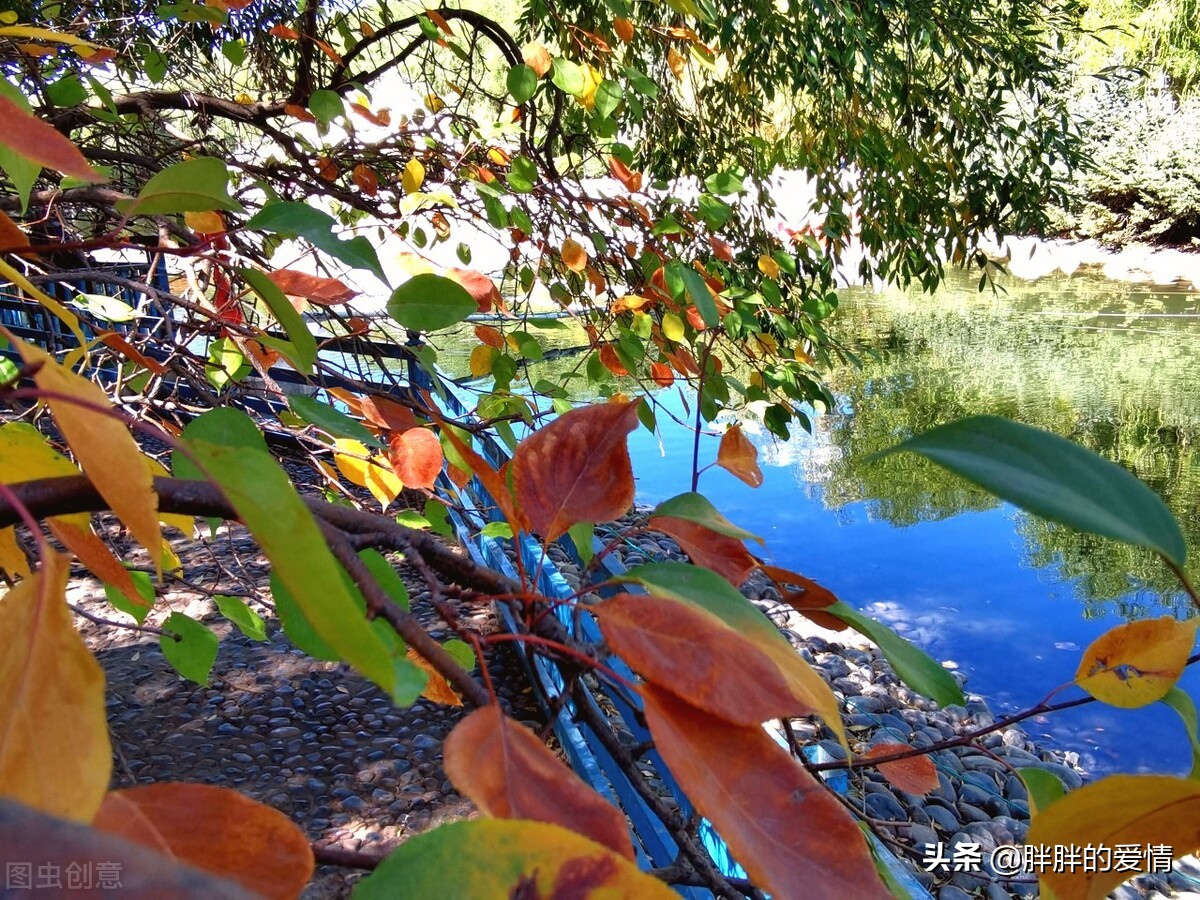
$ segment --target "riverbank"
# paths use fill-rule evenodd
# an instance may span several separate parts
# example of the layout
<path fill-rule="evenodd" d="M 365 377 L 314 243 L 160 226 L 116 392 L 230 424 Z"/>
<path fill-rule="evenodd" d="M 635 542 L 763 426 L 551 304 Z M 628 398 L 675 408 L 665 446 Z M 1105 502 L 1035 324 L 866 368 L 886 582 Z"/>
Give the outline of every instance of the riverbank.
<path fill-rule="evenodd" d="M 1200 252 L 1135 243 L 1116 248 L 1109 247 L 1093 239 L 1075 240 L 1056 238 L 1008 237 L 1000 242 L 987 242 L 980 248 L 994 261 L 1002 263 L 1013 276 L 1025 280 L 1033 281 L 1059 273 L 1069 276 L 1078 272 L 1091 272 L 1116 281 L 1159 286 L 1174 285 L 1200 292 Z"/>

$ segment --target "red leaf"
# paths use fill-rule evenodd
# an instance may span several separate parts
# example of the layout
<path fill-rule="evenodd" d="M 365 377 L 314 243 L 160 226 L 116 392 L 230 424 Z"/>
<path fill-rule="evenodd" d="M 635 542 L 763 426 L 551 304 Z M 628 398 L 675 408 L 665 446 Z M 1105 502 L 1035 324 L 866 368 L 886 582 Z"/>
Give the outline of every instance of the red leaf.
<path fill-rule="evenodd" d="M 285 104 L 284 109 L 287 114 L 293 117 L 309 123 L 316 123 L 317 119 L 313 114 L 303 107 L 295 104 Z"/>
<path fill-rule="evenodd" d="M 360 402 L 360 413 L 368 423 L 382 429 L 401 432 L 417 427 L 417 421 L 412 411 L 407 407 L 395 401 L 379 396 L 366 396 Z"/>
<path fill-rule="evenodd" d="M 266 273 L 268 278 L 285 294 L 302 297 L 320 306 L 330 306 L 347 302 L 360 293 L 350 288 L 338 279 L 323 277 L 288 269 L 281 269 Z"/>
<path fill-rule="evenodd" d="M 726 262 L 734 262 L 734 257 L 732 247 L 726 242 L 714 236 L 709 236 L 708 239 L 709 244 L 717 258 Z"/>
<path fill-rule="evenodd" d="M 758 564 L 742 542 L 732 537 L 720 534 L 698 523 L 669 516 L 659 516 L 649 519 L 649 527 L 665 533 L 674 538 L 694 564 L 713 570 L 738 588 Z"/>
<path fill-rule="evenodd" d="M 662 387 L 668 387 L 672 385 L 674 381 L 674 375 L 671 369 L 663 363 L 655 362 L 650 365 L 650 374 L 653 381 L 658 385 Z"/>
<path fill-rule="evenodd" d="M 430 430 L 423 428 L 413 428 L 406 431 L 394 433 L 389 437 L 389 459 L 392 469 L 406 487 L 431 490 L 442 468 L 444 457 L 439 439 Z"/>
<path fill-rule="evenodd" d="M 758 488 L 763 482 L 763 476 L 757 462 L 758 450 L 744 435 L 738 425 L 729 428 L 722 437 L 718 451 L 717 464 L 752 487 Z"/>
<path fill-rule="evenodd" d="M 485 345 L 499 349 L 505 348 L 505 341 L 503 336 L 500 331 L 491 326 L 483 325 L 477 325 L 474 330 L 477 337 Z"/>
<path fill-rule="evenodd" d="M 103 182 L 105 177 L 93 169 L 76 146 L 71 141 L 49 124 L 23 109 L 6 96 L 0 95 L 0 120 L 5 123 L 0 133 L 0 142 L 20 155 L 41 165 L 88 182 Z"/>
<path fill-rule="evenodd" d="M 158 783 L 110 792 L 93 821 L 94 828 L 167 853 L 200 869 L 231 879 L 267 898 L 295 898 L 312 877 L 314 860 L 307 838 L 294 823 L 280 812 L 229 789 L 198 784 Z"/>
<path fill-rule="evenodd" d="M 838 602 L 838 598 L 830 591 L 809 578 L 783 568 L 767 565 L 760 565 L 761 570 L 779 587 L 783 600 L 811 621 L 827 630 L 840 631 L 848 628 L 847 623 L 831 614 L 820 612 L 825 608 Z M 787 585 L 799 586 L 803 591 L 789 591 Z"/>
<path fill-rule="evenodd" d="M 769 719 L 806 714 L 812 711 L 797 700 L 776 665 L 763 654 L 756 644 L 712 614 L 679 601 L 652 595 L 637 595 L 625 593 L 591 607 L 611 648 L 643 678 L 681 697 L 709 714 L 739 725 L 756 726 Z"/>
<path fill-rule="evenodd" d="M 361 190 L 369 196 L 375 196 L 378 191 L 378 178 L 372 169 L 364 164 L 359 164 L 352 170 L 352 179 L 356 185 Z"/>
<path fill-rule="evenodd" d="M 499 818 L 524 819 L 558 824 L 598 842 L 629 859 L 635 858 L 624 815 L 565 766 L 533 733 L 507 717 L 495 705 L 477 709 L 460 722 L 445 739 L 443 750 L 445 771 L 455 788 L 471 799 L 485 814 Z"/>
<path fill-rule="evenodd" d="M 609 521 L 625 513 L 632 504 L 635 490 L 626 436 L 637 426 L 637 401 L 623 401 L 589 406 L 571 410 L 524 440 L 517 448 L 512 462 L 516 497 L 535 530 L 548 542 L 555 540 L 576 523 Z"/>
<path fill-rule="evenodd" d="M 841 803 L 758 726 L 746 727 L 725 723 L 675 698 L 671 693 L 648 683 L 642 687 L 646 718 L 659 753 L 699 812 L 712 821 L 752 880 L 776 897 L 843 897 L 861 900 L 891 898 L 878 876 L 862 833 Z"/>
<path fill-rule="evenodd" d="M 601 362 L 610 372 L 619 377 L 627 376 L 630 374 L 628 370 L 621 361 L 612 344 L 604 344 L 599 351 L 599 357 Z"/>
<path fill-rule="evenodd" d="M 876 767 L 893 787 L 914 794 L 925 794 L 937 788 L 939 784 L 936 768 L 928 755 L 920 755 L 900 760 L 878 763 Z M 914 749 L 907 745 L 899 743 L 882 743 L 872 747 L 859 758 L 866 760 Z"/>
<path fill-rule="evenodd" d="M 279 24 L 272 27 L 268 33 L 273 36 L 288 40 L 298 40 L 300 36 L 298 31 L 285 25 Z"/>
<path fill-rule="evenodd" d="M 464 288 L 470 294 L 477 304 L 478 312 L 483 313 L 491 312 L 494 308 L 503 306 L 503 302 L 498 289 L 489 277 L 478 271 L 459 268 L 448 268 L 445 274 Z"/>

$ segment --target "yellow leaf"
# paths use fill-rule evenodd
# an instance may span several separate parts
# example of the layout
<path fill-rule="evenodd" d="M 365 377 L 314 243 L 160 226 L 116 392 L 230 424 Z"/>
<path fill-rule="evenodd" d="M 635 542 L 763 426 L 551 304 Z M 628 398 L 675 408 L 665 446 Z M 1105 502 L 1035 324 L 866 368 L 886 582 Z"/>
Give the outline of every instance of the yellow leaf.
<path fill-rule="evenodd" d="M 408 648 L 406 654 L 407 659 L 428 674 L 428 680 L 420 695 L 433 702 L 454 707 L 460 707 L 464 705 L 462 699 L 453 689 L 443 675 L 434 668 L 426 659 L 411 648 Z"/>
<path fill-rule="evenodd" d="M 226 229 L 222 216 L 217 211 L 202 211 L 198 212 L 184 212 L 185 225 L 194 232 L 204 234 L 212 234 L 223 233 Z"/>
<path fill-rule="evenodd" d="M 4 637 L 4 651 L 0 656 L 0 794 L 52 815 L 87 823 L 99 808 L 109 784 L 112 761 L 104 703 L 104 673 L 75 630 L 64 595 L 70 567 L 67 556 L 46 551 L 42 570 L 7 593 L 0 602 L 0 632 Z"/>
<path fill-rule="evenodd" d="M 725 469 L 738 478 L 752 487 L 758 488 L 763 482 L 763 476 L 757 461 L 758 449 L 745 436 L 738 425 L 729 428 L 722 437 L 718 450 L 717 465 Z"/>
<path fill-rule="evenodd" d="M 572 271 L 578 273 L 584 272 L 587 267 L 588 255 L 585 249 L 577 242 L 568 238 L 562 245 L 561 256 L 566 266 Z"/>
<path fill-rule="evenodd" d="M 153 489 L 150 471 L 143 461 L 144 457 L 123 422 L 106 412 L 111 406 L 105 393 L 91 382 L 57 364 L 47 352 L 14 339 L 14 345 L 27 365 L 41 365 L 34 377 L 38 388 L 57 395 L 46 400 L 57 425 L 87 475 L 106 502 L 141 544 L 152 552 L 160 546 L 162 540 L 157 511 L 158 498 Z"/>
<path fill-rule="evenodd" d="M 779 280 L 781 273 L 779 265 L 769 256 L 764 254 L 759 256 L 758 263 L 758 268 L 762 274 L 774 280 Z"/>
<path fill-rule="evenodd" d="M 683 321 L 679 316 L 673 313 L 667 313 L 663 316 L 662 323 L 662 331 L 664 336 L 669 340 L 675 342 L 682 341 L 685 333 Z"/>
<path fill-rule="evenodd" d="M 36 40 L 98 50 L 102 46 L 84 40 L 68 33 L 58 32 L 41 27 L 25 25 L 8 25 L 0 28 L 0 36 Z"/>
<path fill-rule="evenodd" d="M 189 515 L 164 513 L 160 512 L 158 518 L 161 523 L 179 530 L 187 537 L 193 537 L 195 522 L 193 517 Z M 146 466 L 152 477 L 171 477 L 171 473 L 156 459 L 147 456 L 143 457 Z"/>
<path fill-rule="evenodd" d="M 480 344 L 472 350 L 470 358 L 470 371 L 473 377 L 482 377 L 488 375 L 492 370 L 495 360 L 499 355 L 498 349 L 484 344 Z"/>
<path fill-rule="evenodd" d="M 445 106 L 445 102 L 435 93 L 430 92 L 425 99 L 425 106 L 433 112 L 436 113 L 440 112 Z"/>
<path fill-rule="evenodd" d="M 1162 775 L 1113 775 L 1068 793 L 1034 816 L 1026 841 L 1028 846 L 1093 846 L 1110 849 L 1122 844 L 1165 845 L 1173 857 L 1180 857 L 1200 847 L 1200 782 Z M 1138 871 L 1147 871 L 1149 859 L 1146 854 L 1139 854 L 1141 865 L 1137 870 L 1122 870 L 1120 866 L 1099 864 L 1094 866 L 1060 867 L 1063 871 L 1040 870 L 1039 877 L 1044 897 L 1052 895 L 1059 900 L 1100 900 Z"/>
<path fill-rule="evenodd" d="M 673 47 L 669 49 L 667 59 L 669 69 L 676 78 L 680 80 L 682 79 L 685 66 L 685 58 Z"/>
<path fill-rule="evenodd" d="M 30 572 L 27 560 L 17 541 L 14 527 L 0 529 L 0 570 L 11 580 L 24 579 L 30 577 Z"/>
<path fill-rule="evenodd" d="M 402 176 L 402 187 L 406 194 L 413 194 L 420 190 L 425 178 L 425 169 L 422 163 L 418 160 L 414 158 L 409 160 L 404 168 Z"/>
<path fill-rule="evenodd" d="M 1143 706 L 1163 698 L 1179 678 L 1195 640 L 1199 619 L 1181 622 L 1168 615 L 1157 619 L 1131 622 L 1112 629 L 1099 637 L 1085 651 L 1076 675 L 1076 683 L 1095 698 L 1110 705 L 1123 708 L 1133 708 Z"/>
<path fill-rule="evenodd" d="M 352 484 L 368 489 L 384 509 L 393 502 L 403 489 L 403 483 L 394 473 L 386 459 L 377 454 L 371 455 L 362 443 L 351 439 L 339 438 L 336 442 L 335 462 L 339 470 Z"/>

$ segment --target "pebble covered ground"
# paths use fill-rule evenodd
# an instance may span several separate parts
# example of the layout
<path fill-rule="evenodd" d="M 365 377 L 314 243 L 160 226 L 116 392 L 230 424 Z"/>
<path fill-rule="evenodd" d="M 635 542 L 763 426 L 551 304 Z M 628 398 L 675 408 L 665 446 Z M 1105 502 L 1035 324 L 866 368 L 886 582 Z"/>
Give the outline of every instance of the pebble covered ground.
<path fill-rule="evenodd" d="M 188 584 L 169 585 L 159 594 L 162 608 L 184 612 L 212 627 L 222 642 L 208 686 L 182 680 L 161 655 L 156 635 L 99 625 L 81 614 L 78 625 L 107 672 L 109 721 L 115 749 L 114 787 L 164 780 L 185 780 L 232 787 L 289 815 L 318 846 L 378 851 L 446 821 L 474 815 L 473 806 L 453 790 L 441 768 L 440 745 L 464 711 L 423 700 L 406 709 L 394 708 L 382 692 L 340 664 L 312 660 L 290 644 L 271 615 L 267 564 L 248 535 L 235 525 L 211 540 L 175 541 Z M 924 797 L 894 789 L 874 770 L 859 770 L 850 777 L 847 796 L 901 861 L 938 900 L 1037 896 L 1037 886 L 1029 876 L 1002 877 L 993 872 L 926 872 L 926 845 L 942 845 L 949 855 L 962 842 L 979 845 L 984 859 L 997 844 L 1022 844 L 1028 828 L 1028 797 L 1014 769 L 1033 765 L 1054 773 L 1071 789 L 1084 783 L 1076 755 L 1037 747 L 1018 726 L 985 736 L 978 747 L 957 747 L 933 753 L 940 786 Z M 840 701 L 855 751 L 886 740 L 928 746 L 995 721 L 983 698 L 967 693 L 967 706 L 940 708 L 905 688 L 875 648 L 840 635 L 822 635 L 780 599 L 772 584 L 752 578 L 744 589 L 831 686 Z M 540 730 L 544 723 L 516 657 L 505 649 L 489 658 L 489 670 L 501 698 L 517 718 Z M 1189 857 L 1167 875 L 1145 876 L 1116 892 L 1120 900 L 1200 899 L 1200 863 Z M 210 593 L 243 594 L 268 620 L 268 641 L 252 642 L 218 614 Z M 316 900 L 346 896 L 360 872 L 323 865 L 303 897 Z M 665 535 L 641 534 L 619 553 L 628 566 L 653 558 L 679 558 L 679 549 Z M 116 618 L 99 584 L 86 576 L 73 580 L 68 599 L 87 615 Z M 798 740 L 819 745 L 833 758 L 844 758 L 842 747 L 816 722 L 795 719 L 791 726 Z M 449 636 L 426 603 L 416 574 L 400 567 L 417 611 L 439 639 Z M 466 617 L 483 630 L 497 627 L 491 611 L 479 608 Z M 564 564 L 567 581 L 578 584 L 578 572 Z"/>

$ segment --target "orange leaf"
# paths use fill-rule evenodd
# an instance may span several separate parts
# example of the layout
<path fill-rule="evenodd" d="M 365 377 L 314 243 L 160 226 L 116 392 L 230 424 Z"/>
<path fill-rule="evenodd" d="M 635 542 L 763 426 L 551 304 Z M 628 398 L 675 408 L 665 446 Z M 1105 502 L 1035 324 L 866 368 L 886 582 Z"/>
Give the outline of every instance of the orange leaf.
<path fill-rule="evenodd" d="M 166 370 L 164 366 L 156 360 L 143 354 L 117 333 L 109 331 L 98 331 L 97 333 L 102 343 L 116 351 L 130 360 L 156 374 L 161 374 Z"/>
<path fill-rule="evenodd" d="M 287 26 L 281 24 L 277 24 L 270 29 L 268 33 L 273 36 L 288 40 L 299 40 L 300 34 L 296 30 Z"/>
<path fill-rule="evenodd" d="M 0 654 L 0 795 L 56 816 L 86 822 L 100 805 L 111 774 L 112 755 L 104 709 L 104 673 L 76 630 L 65 597 L 70 565 L 67 557 L 47 550 L 42 570 L 9 590 L 0 603 L 0 634 L 4 635 L 4 652 Z"/>
<path fill-rule="evenodd" d="M 417 427 L 415 416 L 409 408 L 395 401 L 379 396 L 366 396 L 360 402 L 360 413 L 366 420 L 370 424 L 383 429 L 401 432 Z"/>
<path fill-rule="evenodd" d="M 320 306 L 326 307 L 347 302 L 360 293 L 350 288 L 338 279 L 323 277 L 288 269 L 280 269 L 266 273 L 267 277 L 285 294 L 302 297 Z"/>
<path fill-rule="evenodd" d="M 611 176 L 622 183 L 629 192 L 636 192 L 641 190 L 643 177 L 641 172 L 634 173 L 618 157 L 610 156 L 608 161 L 609 169 Z"/>
<path fill-rule="evenodd" d="M 101 182 L 107 180 L 90 165 L 76 146 L 51 125 L 23 109 L 6 96 L 0 95 L 0 118 L 5 124 L 0 133 L 0 143 L 26 158 L 46 167 L 88 182 Z"/>
<path fill-rule="evenodd" d="M 1182 673 L 1195 640 L 1200 620 L 1179 621 L 1170 615 L 1151 620 L 1140 620 L 1119 625 L 1101 635 L 1085 650 L 1075 677 L 1076 683 L 1090 694 L 1105 703 L 1122 708 L 1136 708 L 1162 699 L 1171 689 Z"/>
<path fill-rule="evenodd" d="M 350 111 L 378 126 L 385 127 L 391 125 L 391 116 L 388 109 L 384 109 L 377 113 L 373 112 L 364 104 L 356 101 L 351 103 L 349 106 Z"/>
<path fill-rule="evenodd" d="M 523 62 L 534 70 L 539 78 L 543 77 L 550 70 L 552 62 L 549 52 L 544 45 L 534 42 L 526 45 L 522 50 Z"/>
<path fill-rule="evenodd" d="M 464 704 L 460 696 L 454 690 L 444 676 L 423 657 L 410 647 L 406 653 L 406 658 L 415 665 L 427 673 L 428 679 L 425 686 L 420 695 L 433 702 L 452 707 L 462 707 Z"/>
<path fill-rule="evenodd" d="M 157 514 L 158 498 L 153 489 L 151 474 L 144 464 L 142 453 L 122 421 L 113 414 L 107 395 L 93 383 L 56 363 L 45 351 L 14 339 L 13 343 L 25 362 L 32 366 L 40 365 L 34 377 L 38 388 L 58 396 L 47 401 L 56 424 L 85 472 L 113 511 L 130 530 L 135 538 L 153 555 L 161 545 L 161 531 Z"/>
<path fill-rule="evenodd" d="M 352 170 L 352 179 L 356 185 L 361 190 L 369 196 L 375 196 L 378 191 L 378 178 L 372 169 L 364 164 L 359 164 Z"/>
<path fill-rule="evenodd" d="M 453 31 L 443 16 L 435 10 L 427 9 L 423 12 L 441 31 L 449 37 L 454 37 L 455 35 Z"/>
<path fill-rule="evenodd" d="M 403 432 L 393 433 L 389 439 L 389 460 L 393 470 L 406 487 L 433 490 L 437 476 L 441 473 L 444 457 L 439 439 L 427 428 L 413 428 Z"/>
<path fill-rule="evenodd" d="M 574 524 L 585 521 L 597 523 L 615 519 L 627 511 L 634 500 L 634 483 L 626 436 L 637 427 L 637 402 L 628 401 L 593 405 L 571 410 L 525 439 L 517 448 L 512 460 L 516 496 L 529 521 L 546 542 L 555 540 Z"/>
<path fill-rule="evenodd" d="M 504 306 L 498 289 L 492 280 L 481 272 L 460 268 L 448 268 L 445 274 L 464 288 L 470 294 L 477 304 L 478 311 L 482 313 L 489 313 L 495 308 Z"/>
<path fill-rule="evenodd" d="M 461 721 L 446 738 L 443 749 L 445 771 L 455 788 L 471 799 L 485 814 L 498 818 L 531 820 L 560 825 L 585 836 L 632 860 L 634 855 L 624 815 L 571 771 L 530 731 L 503 714 L 497 705 L 480 708 Z"/>
<path fill-rule="evenodd" d="M 632 41 L 635 34 L 635 29 L 633 24 L 630 20 L 623 18 L 615 18 L 613 21 L 614 32 L 621 41 L 628 43 Z"/>
<path fill-rule="evenodd" d="M 324 40 L 313 38 L 314 42 L 324 54 L 336 64 L 342 63 L 342 56 L 329 44 Z"/>
<path fill-rule="evenodd" d="M 449 426 L 442 429 L 443 439 L 448 440 L 494 500 L 501 513 L 515 532 L 529 530 L 529 521 L 523 508 L 517 505 L 507 479 L 507 467 L 498 472 L 470 446 L 459 438 Z"/>
<path fill-rule="evenodd" d="M 775 664 L 763 654 L 757 644 L 709 612 L 683 602 L 659 596 L 622 593 L 590 608 L 611 648 L 643 678 L 679 696 L 704 711 L 734 724 L 754 726 L 773 718 L 807 714 L 812 710 L 798 701 Z"/>
<path fill-rule="evenodd" d="M 925 794 L 936 789 L 939 784 L 936 768 L 928 755 L 922 755 L 899 760 L 877 763 L 876 767 L 892 786 L 902 791 L 914 794 Z M 859 758 L 866 760 L 914 749 L 907 745 L 899 743 L 883 743 L 873 746 Z"/>
<path fill-rule="evenodd" d="M 27 235 L 4 213 L 0 211 L 0 247 L 7 248 L 13 248 L 29 246 L 30 242 Z"/>
<path fill-rule="evenodd" d="M 324 180 L 332 182 L 337 179 L 339 172 L 337 165 L 330 157 L 319 157 L 316 161 L 317 175 Z"/>
<path fill-rule="evenodd" d="M 848 627 L 847 623 L 833 615 L 820 611 L 837 602 L 838 598 L 830 591 L 808 578 L 783 568 L 767 565 L 760 565 L 761 570 L 779 587 L 783 600 L 815 624 L 832 631 L 841 631 Z M 794 585 L 804 589 L 801 591 L 789 591 L 786 585 Z"/>
<path fill-rule="evenodd" d="M 734 257 L 732 247 L 726 242 L 714 236 L 709 235 L 708 240 L 709 244 L 717 258 L 726 262 L 734 262 Z"/>
<path fill-rule="evenodd" d="M 648 527 L 665 533 L 674 538 L 693 563 L 716 572 L 736 587 L 740 586 L 758 564 L 742 542 L 733 537 L 723 535 L 695 522 L 669 516 L 657 516 L 650 519 Z"/>
<path fill-rule="evenodd" d="M 642 688 L 646 718 L 659 753 L 699 812 L 711 820 L 754 882 L 776 897 L 843 897 L 867 900 L 891 898 L 878 876 L 862 833 L 840 802 L 758 726 L 736 726 L 715 719 L 649 683 Z"/>
<path fill-rule="evenodd" d="M 130 603 L 148 609 L 149 605 L 138 592 L 128 569 L 119 562 L 105 543 L 88 527 L 84 527 L 61 518 L 54 518 L 47 521 L 50 530 L 66 548 L 72 552 L 84 566 L 102 581 L 119 590 Z"/>
<path fill-rule="evenodd" d="M 599 349 L 599 357 L 601 362 L 610 372 L 619 377 L 624 377 L 630 374 L 628 370 L 620 360 L 614 348 L 611 344 L 606 344 Z"/>
<path fill-rule="evenodd" d="M 685 65 L 685 61 L 682 55 L 672 46 L 668 51 L 667 61 L 669 69 L 676 78 L 681 80 L 683 76 Z"/>
<path fill-rule="evenodd" d="M 502 349 L 505 347 L 505 343 L 504 338 L 500 331 L 491 326 L 485 325 L 477 325 L 474 330 L 477 337 L 481 342 L 491 347 Z"/>
<path fill-rule="evenodd" d="M 674 381 L 674 375 L 671 369 L 663 363 L 655 362 L 650 365 L 650 374 L 653 381 L 661 387 L 668 387 L 672 385 Z"/>
<path fill-rule="evenodd" d="M 573 272 L 582 273 L 587 267 L 588 255 L 585 249 L 578 243 L 570 238 L 563 242 L 561 250 L 561 256 L 565 265 Z"/>
<path fill-rule="evenodd" d="M 313 875 L 314 861 L 307 837 L 291 820 L 275 809 L 252 800 L 233 790 L 208 785 L 162 782 L 109 792 L 92 823 L 94 828 L 171 855 L 202 870 L 225 877 L 267 898 L 296 898 Z"/>
<path fill-rule="evenodd" d="M 750 486 L 757 488 L 763 483 L 763 476 L 757 462 L 758 450 L 745 436 L 738 425 L 734 425 L 728 429 L 722 437 L 718 451 L 717 464 Z"/>
<path fill-rule="evenodd" d="M 312 123 L 316 123 L 317 119 L 313 114 L 303 107 L 296 104 L 289 103 L 284 105 L 284 110 L 288 115 L 306 122 Z"/>

